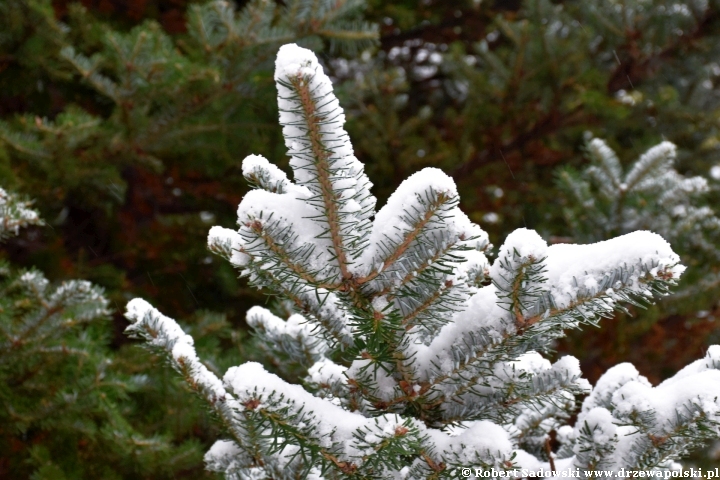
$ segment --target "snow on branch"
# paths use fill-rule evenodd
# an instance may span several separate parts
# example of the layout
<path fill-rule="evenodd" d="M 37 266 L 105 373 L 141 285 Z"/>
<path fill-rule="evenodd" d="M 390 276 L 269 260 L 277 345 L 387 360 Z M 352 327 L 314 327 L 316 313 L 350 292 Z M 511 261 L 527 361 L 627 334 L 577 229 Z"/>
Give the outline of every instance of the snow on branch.
<path fill-rule="evenodd" d="M 720 220 L 709 205 L 702 205 L 703 197 L 709 190 L 707 179 L 699 176 L 687 177 L 675 170 L 676 146 L 669 142 L 663 142 L 649 149 L 624 172 L 616 153 L 602 139 L 592 139 L 587 148 L 591 163 L 584 171 L 578 172 L 570 168 L 562 170 L 558 178 L 558 185 L 568 193 L 568 203 L 564 210 L 565 217 L 572 228 L 574 237 L 580 241 L 593 242 L 637 230 L 651 230 L 671 242 L 676 250 L 691 264 L 696 263 L 700 265 L 717 262 L 720 258 L 716 245 L 720 239 Z M 713 275 L 707 268 L 699 268 L 698 273 L 706 274 L 711 284 Z M 693 281 L 697 286 L 704 281 Z"/>
<path fill-rule="evenodd" d="M 7 192 L 0 187 L 0 240 L 19 233 L 19 228 L 31 225 L 41 225 L 44 223 L 40 218 L 37 212 L 30 208 L 32 202 L 20 199 L 18 196 Z"/>
<path fill-rule="evenodd" d="M 550 246 L 534 231 L 520 228 L 508 236 L 492 266 L 484 254 L 491 248 L 487 234 L 461 211 L 454 181 L 438 169 L 426 169 L 407 178 L 377 213 L 368 181 L 343 129 L 344 114 L 314 53 L 291 44 L 280 48 L 275 71 L 281 122 L 294 178 L 255 154 L 243 161 L 243 173 L 254 188 L 238 206 L 238 231 L 213 226 L 208 239 L 208 248 L 228 259 L 252 284 L 284 298 L 292 313 L 283 320 L 262 307 L 251 308 L 246 319 L 277 363 L 290 363 L 303 367 L 304 386 L 291 384 L 252 362 L 230 368 L 221 382 L 198 361 L 190 340 L 175 323 L 138 298 L 128 305 L 129 332 L 164 350 L 189 383 L 216 408 L 230 438 L 216 443 L 206 456 L 208 468 L 234 478 L 452 478 L 469 463 L 481 469 L 644 468 L 666 469 L 689 449 L 719 435 L 720 347 L 713 347 L 706 358 L 688 366 L 671 379 L 653 388 L 631 365 L 619 365 L 602 377 L 594 391 L 582 376 L 578 360 L 567 355 L 552 363 L 542 356 L 567 329 L 596 324 L 628 304 L 643 306 L 668 293 L 685 269 L 665 239 L 653 232 L 637 231 L 595 244 Z M 616 155 L 599 140 L 589 147 L 602 161 L 593 174 L 608 185 L 608 192 L 645 188 L 641 177 L 662 172 L 675 151 L 665 143 L 648 153 L 625 178 Z M 588 187 L 573 183 L 590 207 L 595 201 Z M 561 446 L 552 452 L 553 434 Z"/>
<path fill-rule="evenodd" d="M 585 401 L 572 436 L 577 439 L 575 448 L 577 466 L 587 469 L 603 468 L 612 469 L 633 469 L 670 468 L 673 461 L 693 447 L 720 435 L 720 348 L 714 345 L 708 351 L 705 357 L 684 368 L 674 376 L 654 387 L 629 364 L 622 364 L 612 368 L 601 377 L 594 391 Z"/>
<path fill-rule="evenodd" d="M 674 162 L 676 155 L 676 146 L 670 142 L 666 141 L 651 148 L 640 157 L 633 167 L 627 174 L 621 187 L 624 190 L 629 191 L 637 188 L 641 189 L 646 186 L 652 183 L 653 177 L 671 167 Z"/>
<path fill-rule="evenodd" d="M 200 392 L 212 403 L 217 403 L 225 398 L 226 392 L 220 380 L 202 364 L 196 355 L 193 338 L 185 333 L 175 321 L 165 316 L 143 299 L 137 298 L 127 304 L 125 317 L 133 323 L 126 328 L 126 333 L 132 337 L 144 339 L 149 346 L 169 352 L 175 368 L 196 385 L 196 389 Z"/>
<path fill-rule="evenodd" d="M 363 166 L 354 156 L 348 135 L 343 128 L 345 116 L 333 92 L 331 83 L 320 66 L 315 55 L 309 51 L 292 44 L 281 47 L 277 57 L 275 75 L 278 91 L 278 103 L 285 141 L 297 184 L 310 190 L 303 202 L 316 213 L 304 216 L 314 221 L 322 231 L 322 235 L 329 243 L 329 251 L 342 279 L 346 280 L 350 277 L 349 266 L 362 250 L 369 227 L 369 218 L 373 214 L 376 200 L 370 192 L 371 184 L 364 172 Z"/>
<path fill-rule="evenodd" d="M 243 175 L 251 186 L 264 189 L 270 192 L 280 194 L 285 193 L 291 188 L 291 184 L 287 178 L 286 174 L 276 166 L 260 155 L 250 155 L 244 159 L 242 166 L 243 170 Z"/>
<path fill-rule="evenodd" d="M 303 365 L 307 368 L 324 357 L 329 350 L 329 346 L 320 335 L 316 335 L 314 329 L 302 315 L 294 314 L 285 321 L 276 316 L 266 309 L 258 306 L 249 309 L 246 318 L 247 324 L 254 329 L 259 338 L 270 347 L 276 356 L 287 355 L 290 360 Z"/>

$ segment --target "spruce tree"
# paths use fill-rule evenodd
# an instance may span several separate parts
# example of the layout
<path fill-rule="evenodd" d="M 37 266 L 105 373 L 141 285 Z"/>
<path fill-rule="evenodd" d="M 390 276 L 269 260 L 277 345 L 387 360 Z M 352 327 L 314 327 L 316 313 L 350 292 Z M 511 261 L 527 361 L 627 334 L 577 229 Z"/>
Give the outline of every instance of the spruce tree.
<path fill-rule="evenodd" d="M 654 388 L 631 364 L 619 364 L 604 375 L 593 389 L 581 376 L 578 360 L 568 355 L 552 363 L 543 356 L 567 330 L 597 323 L 626 304 L 643 305 L 669 292 L 684 270 L 669 244 L 655 233 L 640 231 L 590 245 L 547 245 L 535 231 L 521 228 L 508 235 L 492 264 L 486 259 L 491 247 L 486 233 L 459 210 L 456 184 L 439 169 L 425 169 L 406 179 L 377 212 L 369 181 L 343 127 L 346 118 L 314 53 L 291 44 L 280 48 L 275 69 L 281 122 L 295 181 L 259 155 L 245 158 L 242 172 L 255 188 L 238 205 L 238 231 L 213 226 L 208 237 L 209 248 L 229 260 L 252 284 L 284 299 L 294 312 L 286 321 L 260 306 L 248 311 L 248 322 L 273 351 L 306 370 L 304 386 L 292 385 L 253 362 L 228 369 L 221 380 L 199 360 L 191 335 L 139 297 L 127 304 L 128 332 L 163 353 L 215 413 L 226 434 L 206 453 L 207 468 L 234 478 L 462 478 L 464 467 L 501 471 L 654 469 L 665 471 L 692 448 L 720 435 L 720 347 L 711 347 L 705 356 Z"/>
<path fill-rule="evenodd" d="M 146 377 L 129 374 L 109 347 L 109 302 L 101 288 L 81 279 L 52 283 L 36 268 L 19 270 L 0 259 L 0 478 L 54 480 L 72 479 L 172 478 L 193 467 L 200 458 L 198 442 L 170 438 L 164 431 L 146 435 L 136 421 L 138 407 L 131 398 L 132 394 L 143 389 Z M 44 224 L 29 202 L 0 188 L 0 239 L 17 234 L 20 227 Z"/>

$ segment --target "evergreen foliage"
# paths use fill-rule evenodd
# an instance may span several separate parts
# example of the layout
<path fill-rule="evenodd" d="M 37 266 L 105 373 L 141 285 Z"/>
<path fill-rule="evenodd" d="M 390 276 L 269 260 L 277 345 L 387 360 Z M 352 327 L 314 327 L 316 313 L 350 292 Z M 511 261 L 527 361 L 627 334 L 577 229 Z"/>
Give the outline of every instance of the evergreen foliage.
<path fill-rule="evenodd" d="M 16 195 L 7 192 L 0 187 L 0 219 L 2 219 L 2 223 L 0 223 L 0 240 L 19 233 L 19 229 L 31 225 L 42 225 L 42 221 L 35 210 L 31 208 L 32 202 L 26 200 L 22 200 Z"/>
<path fill-rule="evenodd" d="M 662 362 L 661 373 L 664 377 L 694 357 L 693 353 L 717 341 L 717 330 L 712 322 L 712 311 L 720 296 L 720 220 L 708 202 L 712 189 L 704 177 L 683 175 L 676 170 L 677 146 L 666 141 L 649 149 L 633 163 L 624 165 L 613 150 L 601 139 L 591 139 L 586 148 L 590 163 L 580 172 L 569 166 L 558 170 L 557 185 L 564 194 L 564 215 L 573 239 L 584 242 L 595 242 L 638 229 L 652 230 L 670 241 L 688 268 L 674 293 L 654 307 L 647 309 L 633 309 L 633 315 L 616 315 L 606 331 L 587 340 L 576 334 L 567 341 L 570 351 L 577 351 L 575 345 L 580 345 L 591 365 L 589 375 L 596 375 L 631 353 L 640 360 L 636 365 L 647 372 L 651 364 L 659 371 L 658 362 Z M 675 340 L 684 347 L 671 356 L 666 353 Z M 680 332 L 663 332 L 663 325 L 678 325 Z M 702 465 L 711 466 L 713 454 L 708 454 L 706 459 L 696 458 Z"/>
<path fill-rule="evenodd" d="M 6 21 L 12 22 L 24 16 L 58 34 L 49 39 L 40 34 L 34 43 L 45 42 L 51 53 L 43 56 L 53 62 L 52 74 L 65 80 L 78 79 L 97 96 L 95 108 L 89 109 L 71 103 L 54 119 L 26 115 L 0 123 L 0 137 L 10 150 L 31 165 L 40 178 L 75 170 L 74 185 L 62 182 L 64 188 L 72 191 L 82 187 L 88 203 L 115 203 L 124 196 L 124 181 L 120 176 L 120 168 L 129 165 L 144 165 L 155 170 L 163 168 L 163 160 L 193 150 L 203 150 L 226 135 L 227 130 L 244 124 L 258 97 L 258 76 L 277 46 L 289 40 L 304 39 L 310 44 L 318 45 L 321 39 L 327 39 L 332 49 L 351 51 L 369 46 L 375 37 L 373 26 L 356 19 L 363 3 L 354 0 L 341 2 L 297 0 L 282 5 L 271 1 L 252 1 L 238 11 L 231 2 L 213 1 L 191 6 L 187 14 L 187 35 L 174 41 L 156 22 L 148 21 L 126 32 L 109 29 L 91 18 L 81 6 L 73 6 L 69 13 L 70 29 L 56 20 L 48 2 L 38 0 L 31 2 L 10 2 L 4 6 Z M 22 39 L 23 31 L 4 39 L 8 44 Z M 196 135 L 213 132 L 215 136 Z"/>
<path fill-rule="evenodd" d="M 35 194 L 51 222 L 69 239 L 64 250 L 51 252 L 75 266 L 72 274 L 91 275 L 117 295 L 128 282 L 148 281 L 147 270 L 160 271 L 168 267 L 156 259 L 177 244 L 178 230 L 195 227 L 198 233 L 206 226 L 200 214 L 212 210 L 222 214 L 224 204 L 237 203 L 236 184 L 219 181 L 234 177 L 234 154 L 251 149 L 259 139 L 269 143 L 268 122 L 276 116 L 269 73 L 274 53 L 281 43 L 296 41 L 337 54 L 351 54 L 372 45 L 377 37 L 376 27 L 362 20 L 363 0 L 312 0 L 234 2 L 208 1 L 188 6 L 183 34 L 170 35 L 155 21 L 149 19 L 131 28 L 99 20 L 80 5 L 70 5 L 62 22 L 57 19 L 50 0 L 12 1 L 0 5 L 0 47 L 5 53 L 0 89 L 9 106 L 18 101 L 28 103 L 0 120 L 0 166 L 7 163 L 12 186 Z M 198 248 L 187 278 L 199 275 L 209 257 Z M 218 275 L 215 291 L 237 296 L 237 283 Z M 175 296 L 178 311 L 190 313 L 197 305 L 190 295 Z M 81 221 L 92 234 L 79 238 L 73 234 Z M 138 226 L 148 223 L 153 227 L 152 243 Z M 176 273 L 173 281 L 186 292 L 186 285 Z M 138 263 L 154 268 L 137 271 Z M 129 244 L 136 246 L 130 254 L 126 251 Z M 157 246 L 159 235 L 166 239 Z"/>
<path fill-rule="evenodd" d="M 713 215 L 703 216 L 720 200 L 717 126 L 720 29 L 720 4 L 715 0 L 677 3 L 654 0 L 559 2 L 539 0 L 456 1 L 370 0 L 363 16 L 361 2 L 287 2 L 83 1 L 84 7 L 46 0 L 0 1 L 0 178 L 8 189 L 32 193 L 51 228 L 34 228 L 17 237 L 15 224 L 0 225 L 7 240 L 0 255 L 27 269 L 10 268 L 8 278 L 39 269 L 56 285 L 76 277 L 103 286 L 112 307 L 140 292 L 184 323 L 206 365 L 216 374 L 251 357 L 255 346 L 238 346 L 245 328 L 240 313 L 263 295 L 236 280 L 230 263 L 213 260 L 200 240 L 210 224 L 228 225 L 246 188 L 240 178 L 245 173 L 250 184 L 284 194 L 292 183 L 270 175 L 271 165 L 287 166 L 276 122 L 271 62 L 278 45 L 291 40 L 320 51 L 346 111 L 356 153 L 375 184 L 373 191 L 381 205 L 407 175 L 429 165 L 452 172 L 467 215 L 486 229 L 495 244 L 520 225 L 537 229 L 550 242 L 595 242 L 637 228 L 602 222 L 578 209 L 571 191 L 561 200 L 550 186 L 555 164 L 571 164 L 584 176 L 582 153 L 587 131 L 603 138 L 628 160 L 666 139 L 677 145 L 676 172 L 687 180 L 712 172 L 708 191 L 673 200 L 711 227 Z M 651 188 L 627 197 L 622 204 L 629 218 L 652 221 L 689 267 L 674 295 L 646 311 L 629 306 L 634 318 L 618 313 L 590 337 L 575 333 L 557 347 L 580 358 L 584 374 L 593 381 L 610 366 L 629 359 L 654 382 L 667 378 L 718 341 L 717 254 L 712 228 L 696 232 L 681 215 L 655 207 L 662 195 Z M 121 404 L 123 418 L 148 439 L 156 432 L 176 446 L 193 437 L 202 442 L 171 472 L 176 478 L 196 476 L 199 453 L 217 434 L 199 407 L 186 403 L 183 390 L 159 364 L 161 359 L 122 343 L 100 327 L 97 349 L 113 360 L 113 371 L 124 378 L 138 378 Z M 348 367 L 349 361 L 306 332 L 313 329 L 294 300 L 271 303 L 272 314 L 256 309 L 247 317 L 267 354 L 266 366 L 296 384 L 324 356 Z M 24 462 L 31 447 L 56 452 L 52 438 L 29 434 L 6 436 L 15 460 Z M 439 314 L 414 317 L 410 322 L 432 339 L 454 307 Z M 135 464 L 130 451 L 120 463 L 86 447 L 83 469 L 97 472 L 98 465 Z M 610 216 L 612 204 L 595 178 L 586 178 L 597 211 Z M 236 157 L 263 150 L 272 163 L 253 164 L 254 173 L 241 172 Z M 332 382 L 315 393 L 321 397 L 341 397 L 343 382 Z M 542 443 L 544 433 L 538 430 L 518 443 L 529 452 Z M 143 467 L 150 478 L 163 478 L 164 456 Z M 354 57 L 380 30 L 380 50 Z M 195 308 L 222 305 L 224 313 L 193 312 Z M 114 468 L 117 475 L 138 478 L 137 469 Z M 249 13 L 258 21 L 249 27 L 255 36 L 237 33 L 248 26 Z M 522 305 L 536 300 L 534 289 L 518 299 Z M 126 325 L 115 310 L 115 331 Z M 514 299 L 502 297 L 502 306 L 512 308 Z M 623 176 L 633 167 L 621 161 Z M 2 456 L 0 474 L 10 464 Z M 64 422 L 83 412 L 74 409 Z M 578 220 L 568 228 L 566 218 Z"/>
<path fill-rule="evenodd" d="M 520 229 L 508 235 L 492 265 L 485 256 L 491 249 L 487 234 L 460 211 L 456 184 L 439 169 L 424 169 L 404 181 L 378 212 L 362 165 L 355 157 L 344 127 L 345 116 L 314 54 L 293 44 L 280 48 L 275 68 L 280 116 L 295 181 L 262 157 L 250 156 L 243 163 L 244 174 L 256 188 L 244 197 L 238 208 L 238 231 L 213 226 L 208 237 L 209 248 L 229 260 L 252 284 L 280 296 L 292 305 L 294 316 L 285 321 L 259 306 L 249 311 L 249 322 L 274 349 L 307 372 L 303 387 L 286 382 L 252 362 L 228 369 L 221 380 L 200 361 L 191 336 L 144 300 L 136 298 L 127 305 L 128 332 L 164 354 L 218 417 L 227 439 L 218 441 L 205 456 L 208 468 L 234 478 L 460 478 L 462 466 L 505 471 L 512 469 L 669 469 L 692 448 L 720 435 L 720 347 L 712 347 L 705 356 L 654 388 L 628 363 L 609 370 L 593 388 L 581 376 L 578 360 L 566 355 L 552 364 L 542 356 L 566 330 L 597 323 L 625 304 L 644 305 L 669 292 L 684 269 L 666 241 L 651 232 L 636 232 L 591 245 L 547 245 L 534 230 Z M 553 453 L 550 438 L 556 434 L 561 446 Z M 581 405 L 574 427 L 566 424 Z M 577 396 L 589 394 L 580 405 Z"/>
<path fill-rule="evenodd" d="M 560 166 L 585 172 L 584 152 L 588 134 L 605 139 L 628 162 L 665 139 L 678 147 L 673 169 L 687 178 L 707 177 L 708 192 L 687 198 L 695 210 L 720 205 L 718 139 L 718 47 L 720 43 L 720 2 L 670 2 L 650 0 L 563 2 L 540 0 L 478 2 L 371 2 L 370 17 L 380 23 L 382 48 L 377 55 L 330 62 L 339 95 L 348 112 L 348 131 L 354 139 L 355 150 L 375 184 L 374 194 L 383 202 L 404 178 L 423 167 L 436 166 L 450 173 L 457 183 L 464 211 L 485 229 L 495 244 L 517 227 L 534 228 L 552 244 L 585 241 L 570 234 L 587 235 L 597 241 L 613 236 L 586 214 L 582 233 L 567 225 L 564 208 L 575 210 L 575 195 L 560 195 L 552 186 Z M 717 271 L 715 255 L 686 247 L 701 237 L 687 229 L 672 241 L 688 268 L 677 294 L 657 308 L 632 310 L 634 318 L 618 314 L 593 336 L 572 335 L 557 348 L 580 358 L 587 377 L 594 381 L 613 364 L 629 360 L 655 382 L 668 377 L 720 340 L 716 319 L 720 317 L 719 293 L 710 274 Z M 658 209 L 651 202 L 635 204 L 638 215 L 652 220 Z M 710 247 L 718 251 L 717 240 L 709 235 Z M 622 163 L 625 173 L 631 164 Z"/>
<path fill-rule="evenodd" d="M 714 300 L 720 293 L 720 272 L 716 269 L 720 262 L 720 220 L 709 206 L 702 205 L 703 198 L 709 191 L 708 181 L 701 176 L 687 177 L 675 171 L 676 146 L 669 142 L 664 142 L 648 150 L 625 172 L 615 152 L 601 139 L 593 139 L 586 148 L 592 163 L 581 172 L 568 168 L 559 172 L 558 185 L 569 195 L 565 210 L 565 216 L 572 230 L 572 236 L 579 241 L 594 242 L 640 229 L 657 232 L 674 245 L 686 264 L 692 267 L 684 278 L 678 295 L 682 297 L 708 295 Z"/>
<path fill-rule="evenodd" d="M 64 479 L 168 478 L 193 466 L 198 456 L 198 445 L 195 441 L 173 444 L 167 436 L 145 435 L 132 424 L 132 401 L 128 395 L 142 388 L 145 377 L 129 375 L 120 368 L 108 346 L 109 341 L 108 302 L 102 289 L 84 280 L 68 280 L 53 286 L 38 269 L 17 271 L 3 260 L 0 264 L 0 408 L 0 474 L 3 478 Z M 16 234 L 19 226 L 42 223 L 37 213 L 28 207 L 30 203 L 0 189 L 0 232 Z"/>
<path fill-rule="evenodd" d="M 578 161 L 586 130 L 636 154 L 665 138 L 679 147 L 677 170 L 704 176 L 717 161 L 718 51 L 720 32 L 720 5 L 717 1 L 675 2 L 634 0 L 623 2 L 553 2 L 546 0 L 527 0 L 520 2 L 409 2 L 373 3 L 372 15 L 381 22 L 383 50 L 375 57 L 333 63 L 333 73 L 342 80 L 338 92 L 351 113 L 347 129 L 357 138 L 356 149 L 377 183 L 379 198 L 386 198 L 398 182 L 420 167 L 440 166 L 456 178 L 468 215 L 478 223 L 488 214 L 487 228 L 493 240 L 508 234 L 508 227 L 529 225 L 549 235 L 566 236 L 546 185 L 552 181 L 552 165 Z"/>

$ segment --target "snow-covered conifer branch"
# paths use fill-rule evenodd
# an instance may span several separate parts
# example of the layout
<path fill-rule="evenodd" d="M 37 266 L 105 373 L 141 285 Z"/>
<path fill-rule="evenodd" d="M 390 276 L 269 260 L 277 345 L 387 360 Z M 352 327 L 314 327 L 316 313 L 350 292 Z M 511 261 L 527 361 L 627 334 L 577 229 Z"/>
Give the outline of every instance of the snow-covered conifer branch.
<path fill-rule="evenodd" d="M 237 267 L 241 267 L 247 264 L 249 257 L 243 251 L 243 241 L 237 231 L 217 226 L 210 230 L 208 238 L 208 246 L 209 250 L 223 257 Z"/>
<path fill-rule="evenodd" d="M 594 165 L 589 169 L 588 173 L 597 179 L 606 196 L 611 196 L 613 191 L 619 191 L 627 188 L 622 186 L 623 182 L 622 175 L 623 173 L 621 164 L 616 154 L 604 141 L 596 138 L 589 142 L 587 150 L 594 161 Z"/>
<path fill-rule="evenodd" d="M 719 349 L 654 389 L 630 367 L 618 366 L 601 379 L 594 391 L 582 377 L 578 360 L 567 355 L 552 363 L 541 355 L 568 329 L 597 323 L 628 304 L 644 306 L 676 284 L 684 269 L 668 243 L 655 233 L 640 231 L 590 245 L 549 245 L 535 232 L 522 228 L 509 235 L 492 266 L 484 255 L 490 247 L 487 235 L 461 212 L 453 179 L 436 169 L 425 169 L 406 180 L 376 214 L 370 185 L 342 127 L 345 117 L 314 54 L 293 45 L 281 48 L 276 66 L 280 118 L 294 173 L 293 181 L 262 157 L 250 155 L 243 164 L 243 174 L 256 189 L 246 195 L 238 208 L 238 232 L 213 226 L 208 239 L 208 248 L 230 260 L 253 284 L 285 297 L 294 310 L 286 321 L 257 306 L 248 312 L 248 320 L 277 362 L 294 362 L 307 369 L 305 388 L 285 382 L 253 362 L 229 369 L 222 382 L 206 373 L 180 328 L 140 300 L 130 302 L 129 316 L 139 322 L 129 328 L 165 350 L 190 383 L 217 407 L 233 441 L 218 441 L 205 458 L 209 468 L 240 479 L 268 475 L 277 478 L 454 478 L 465 465 L 499 470 L 566 468 L 669 468 L 669 462 L 717 433 Z M 640 176 L 664 169 L 667 145 L 648 154 L 638 171 L 623 177 L 617 158 L 602 142 L 594 142 L 589 148 L 605 161 L 593 174 L 608 184 L 607 192 L 647 188 Z M 578 397 L 588 394 L 574 426 L 566 425 L 578 409 Z M 680 182 L 667 198 L 698 186 Z M 554 431 L 561 445 L 557 452 L 550 451 Z M 592 205 L 589 187 L 576 189 Z"/>
<path fill-rule="evenodd" d="M 646 185 L 651 186 L 653 182 L 653 178 L 662 174 L 673 165 L 676 155 L 676 146 L 670 142 L 665 141 L 651 148 L 641 156 L 628 173 L 620 187 L 623 191 L 631 191 L 636 188 L 641 189 Z"/>
<path fill-rule="evenodd" d="M 305 199 L 305 204 L 317 211 L 314 220 L 322 226 L 322 235 L 329 240 L 330 252 L 339 270 L 340 278 L 334 281 L 350 279 L 349 263 L 358 256 L 363 246 L 370 216 L 374 212 L 375 199 L 369 191 L 371 185 L 364 173 L 363 167 L 355 157 L 347 134 L 342 127 L 345 121 L 344 113 L 333 93 L 329 78 L 322 71 L 314 54 L 293 45 L 286 45 L 280 49 L 277 59 L 275 77 L 278 87 L 280 120 L 298 185 L 308 188 L 309 194 Z"/>
<path fill-rule="evenodd" d="M 144 339 L 149 346 L 166 351 L 171 353 L 174 365 L 186 378 L 191 379 L 196 385 L 198 391 L 202 394 L 212 403 L 224 400 L 226 393 L 219 379 L 202 364 L 197 357 L 194 346 L 194 340 L 190 336 L 185 334 L 181 327 L 173 320 L 163 315 L 142 299 L 137 298 L 127 304 L 126 318 L 132 322 L 126 331 L 131 337 Z"/>
<path fill-rule="evenodd" d="M 128 303 L 125 316 L 133 323 L 125 330 L 131 337 L 144 339 L 149 347 L 156 349 L 166 354 L 172 365 L 185 379 L 192 389 L 204 398 L 218 416 L 226 429 L 231 433 L 238 448 L 252 458 L 253 439 L 244 422 L 237 421 L 235 412 L 240 408 L 234 398 L 228 394 L 221 381 L 199 360 L 195 351 L 193 338 L 186 334 L 176 322 L 162 314 L 144 300 L 137 298 Z"/>
<path fill-rule="evenodd" d="M 672 168 L 676 157 L 676 147 L 667 141 L 648 149 L 624 174 L 617 155 L 603 140 L 594 139 L 587 145 L 592 164 L 582 173 L 570 169 L 562 170 L 558 178 L 560 187 L 564 189 L 572 199 L 572 203 L 565 209 L 565 216 L 573 228 L 573 233 L 578 240 L 592 242 L 640 229 L 652 230 L 670 241 L 682 253 L 688 253 L 691 259 L 700 255 L 713 260 L 720 259 L 715 245 L 720 237 L 720 219 L 710 207 L 699 205 L 702 196 L 708 192 L 707 180 L 701 177 L 685 177 Z"/>
<path fill-rule="evenodd" d="M 307 320 L 298 314 L 294 314 L 285 321 L 276 316 L 266 309 L 257 306 L 248 310 L 246 318 L 247 324 L 253 328 L 263 343 L 271 348 L 276 357 L 281 358 L 284 354 L 292 361 L 300 364 L 308 368 L 323 358 L 329 349 L 328 343 L 309 325 Z"/>
<path fill-rule="evenodd" d="M 108 315 L 107 302 L 103 290 L 87 281 L 73 280 L 65 281 L 53 289 L 49 288 L 50 284 L 43 274 L 36 270 L 31 270 L 23 273 L 2 286 L 6 298 L 20 294 L 28 300 L 12 305 L 5 304 L 8 313 L 16 316 L 11 324 L 0 331 L 0 359 L 7 361 L 14 356 L 14 361 L 26 360 L 39 353 L 52 354 L 57 353 L 54 346 L 47 346 L 58 337 L 62 337 L 68 329 L 86 324 L 94 320 Z M 87 355 L 86 343 L 82 341 L 80 347 L 73 349 L 71 345 L 67 350 L 62 350 L 63 354 L 75 353 L 81 356 Z M 5 273 L 0 267 L 0 278 Z"/>
<path fill-rule="evenodd" d="M 494 376 L 497 366 L 533 350 L 544 351 L 549 339 L 562 337 L 566 329 L 585 324 L 595 325 L 601 317 L 610 315 L 620 302 L 647 303 L 656 294 L 666 294 L 667 285 L 673 285 L 684 269 L 677 265 L 678 259 L 666 242 L 656 235 L 645 232 L 638 232 L 606 242 L 586 246 L 572 245 L 554 245 L 550 247 L 527 231 L 520 230 L 508 239 L 490 272 L 494 285 L 484 287 L 470 299 L 467 309 L 455 317 L 455 321 L 445 327 L 429 345 L 415 345 L 412 355 L 416 360 L 415 369 L 426 374 L 419 377 L 420 382 L 427 382 L 427 398 L 442 398 L 455 413 L 458 402 L 465 404 L 461 397 L 478 391 L 479 385 Z M 512 298 L 513 286 L 519 289 L 535 289 L 532 293 L 536 303 L 525 311 L 508 311 L 508 298 Z M 535 256 L 544 260 L 537 263 L 536 272 L 527 272 L 521 283 L 508 275 L 511 266 L 529 263 L 521 259 Z M 650 253 L 645 249 L 648 244 L 654 245 L 657 251 Z M 517 242 L 524 236 L 536 240 Z M 456 413 L 446 417 L 456 419 Z M 499 290 L 498 285 L 508 290 Z"/>
<path fill-rule="evenodd" d="M 356 395 L 351 395 L 345 374 L 347 368 L 337 364 L 326 358 L 322 358 L 316 362 L 308 370 L 308 375 L 305 379 L 305 383 L 316 392 L 316 396 L 339 402 L 346 408 L 351 411 L 367 411 L 367 406 L 359 404 L 363 401 Z"/>
<path fill-rule="evenodd" d="M 256 155 L 251 155 L 245 159 L 242 166 L 243 170 L 243 175 L 251 186 L 257 188 L 261 188 L 267 191 L 280 194 L 287 193 L 291 185 L 285 173 L 262 156 Z"/>
<path fill-rule="evenodd" d="M 669 467 L 670 463 L 704 441 L 717 437 L 720 433 L 720 369 L 720 347 L 712 346 L 704 358 L 689 365 L 669 379 L 654 387 L 629 364 L 622 364 L 612 368 L 601 377 L 593 393 L 585 400 L 574 434 L 577 444 L 575 448 L 577 465 L 582 468 L 591 469 L 599 466 L 610 469 L 644 469 Z"/>
<path fill-rule="evenodd" d="M 537 315 L 528 315 L 528 311 L 535 306 L 544 291 L 542 284 L 547 280 L 544 276 L 544 263 L 547 247 L 546 243 L 535 232 L 524 229 L 518 229 L 507 238 L 491 271 L 490 275 L 497 291 L 500 305 L 513 315 L 517 328 L 521 330 L 537 322 Z"/>
<path fill-rule="evenodd" d="M 210 250 L 222 256 L 244 272 L 258 286 L 274 289 L 291 300 L 302 313 L 310 315 L 330 342 L 348 347 L 352 342 L 348 330 L 348 321 L 347 314 L 339 303 L 335 294 L 326 290 L 320 285 L 310 285 L 301 283 L 302 278 L 294 274 L 293 268 L 283 263 L 281 259 L 271 254 L 262 246 L 255 251 L 252 242 L 248 248 L 248 239 L 253 242 L 252 232 L 243 237 L 236 231 L 220 227 L 212 227 L 208 237 L 208 246 Z M 266 268 L 267 262 L 279 268 L 273 271 Z"/>
<path fill-rule="evenodd" d="M 17 195 L 7 192 L 0 187 L 0 241 L 9 236 L 18 234 L 20 228 L 30 225 L 42 225 L 43 223 L 36 211 L 30 208 L 32 202 L 20 199 Z"/>

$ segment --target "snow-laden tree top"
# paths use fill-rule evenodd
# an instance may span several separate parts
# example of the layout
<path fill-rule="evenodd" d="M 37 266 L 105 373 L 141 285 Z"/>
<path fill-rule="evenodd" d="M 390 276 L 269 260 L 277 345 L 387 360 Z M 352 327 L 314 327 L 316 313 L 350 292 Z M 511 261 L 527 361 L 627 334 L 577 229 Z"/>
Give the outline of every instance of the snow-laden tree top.
<path fill-rule="evenodd" d="M 713 347 L 706 356 L 655 388 L 630 365 L 620 365 L 607 373 L 594 390 L 581 376 L 578 360 L 568 355 L 553 363 L 541 356 L 566 329 L 596 323 L 626 303 L 640 305 L 668 292 L 684 269 L 668 243 L 655 233 L 641 231 L 591 245 L 548 245 L 536 232 L 522 228 L 508 236 L 492 266 L 484 255 L 490 247 L 486 233 L 459 210 L 456 183 L 439 169 L 426 169 L 406 179 L 378 212 L 368 180 L 344 130 L 344 114 L 314 54 L 293 44 L 280 48 L 275 71 L 281 122 L 294 179 L 256 154 L 243 162 L 243 173 L 256 189 L 247 194 L 238 207 L 238 230 L 212 227 L 208 247 L 228 259 L 255 285 L 286 298 L 295 313 L 286 321 L 261 306 L 249 310 L 248 321 L 272 352 L 307 371 L 303 386 L 290 384 L 253 362 L 230 368 L 221 381 L 197 359 L 191 336 L 141 298 L 127 304 L 128 331 L 164 351 L 192 387 L 208 401 L 225 427 L 227 438 L 216 443 L 206 456 L 208 468 L 232 478 L 457 478 L 463 466 L 507 471 L 511 469 L 670 468 L 687 449 L 718 434 L 720 348 Z M 565 423 L 579 408 L 579 415 L 574 427 Z M 551 449 L 550 437 L 559 439 L 560 449 Z M 577 398 L 589 394 L 580 406 Z"/>

